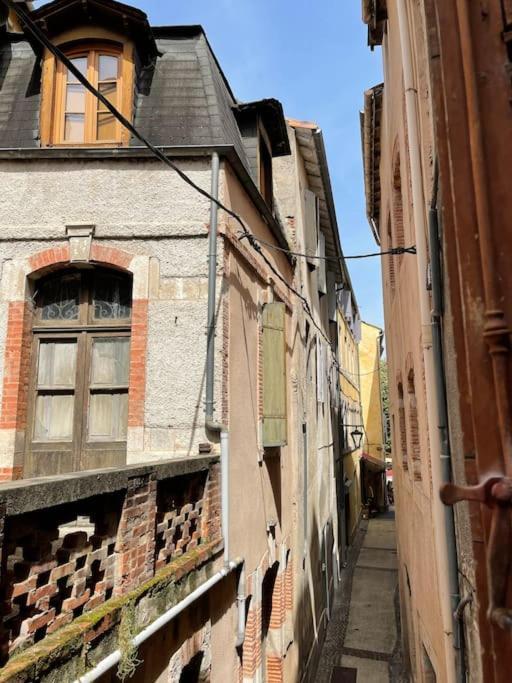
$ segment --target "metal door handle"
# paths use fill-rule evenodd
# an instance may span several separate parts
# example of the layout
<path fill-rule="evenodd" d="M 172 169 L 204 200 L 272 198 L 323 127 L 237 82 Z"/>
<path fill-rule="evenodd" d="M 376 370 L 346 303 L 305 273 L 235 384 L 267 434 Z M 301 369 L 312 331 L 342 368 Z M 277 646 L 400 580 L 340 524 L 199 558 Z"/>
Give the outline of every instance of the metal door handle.
<path fill-rule="evenodd" d="M 464 500 L 478 502 L 486 505 L 492 509 L 491 526 L 486 557 L 489 587 L 489 603 L 488 618 L 499 628 L 512 630 L 512 609 L 506 607 L 507 585 L 512 563 L 512 479 L 505 477 L 491 477 L 485 481 L 475 486 L 460 486 L 453 484 L 446 484 L 442 486 L 440 493 L 442 502 L 447 505 L 453 505 Z"/>

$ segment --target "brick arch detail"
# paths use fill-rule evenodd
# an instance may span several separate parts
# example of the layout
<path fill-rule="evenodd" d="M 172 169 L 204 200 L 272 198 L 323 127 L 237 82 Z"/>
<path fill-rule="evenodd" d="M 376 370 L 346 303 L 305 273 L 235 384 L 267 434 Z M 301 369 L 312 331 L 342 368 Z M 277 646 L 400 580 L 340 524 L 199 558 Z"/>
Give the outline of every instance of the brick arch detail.
<path fill-rule="evenodd" d="M 27 278 L 54 266 L 71 266 L 69 244 L 49 248 L 10 263 L 11 280 L 17 283 L 17 288 L 8 299 L 7 323 L 4 362 L 3 388 L 0 406 L 0 481 L 21 478 L 23 474 L 23 454 L 16 452 L 16 436 L 27 428 L 27 411 L 32 331 L 32 306 L 26 295 Z M 120 249 L 92 243 L 90 262 L 132 273 L 134 282 L 133 290 L 128 419 L 128 427 L 142 427 L 144 423 L 148 313 L 147 282 L 142 282 L 148 275 L 148 270 L 141 263 L 150 258 L 137 256 Z M 141 299 L 140 292 L 145 292 L 146 296 Z"/>

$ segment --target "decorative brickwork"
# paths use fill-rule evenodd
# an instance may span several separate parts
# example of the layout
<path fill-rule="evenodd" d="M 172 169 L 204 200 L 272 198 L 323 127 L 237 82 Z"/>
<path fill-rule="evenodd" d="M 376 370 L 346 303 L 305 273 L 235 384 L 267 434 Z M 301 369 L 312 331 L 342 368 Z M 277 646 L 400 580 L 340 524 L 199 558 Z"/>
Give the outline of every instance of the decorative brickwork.
<path fill-rule="evenodd" d="M 0 429 L 24 429 L 26 425 L 26 414 L 30 357 L 30 331 L 32 315 L 29 307 L 23 300 L 9 303 L 8 312 L 5 357 L 5 363 L 0 421 Z"/>
<path fill-rule="evenodd" d="M 91 260 L 95 262 L 112 266 L 116 266 L 121 269 L 128 270 L 133 258 L 133 255 L 117 248 L 104 246 L 97 243 L 93 243 L 91 249 Z"/>
<path fill-rule="evenodd" d="M 399 381 L 397 390 L 398 392 L 398 401 L 399 423 L 400 451 L 401 455 L 402 467 L 406 472 L 408 469 L 407 440 L 405 408 L 403 386 Z"/>
<path fill-rule="evenodd" d="M 220 540 L 220 500 L 218 463 L 213 463 L 210 472 L 202 471 L 156 482 L 154 473 L 130 478 L 126 490 L 17 516 L 7 518 L 2 548 L 1 581 L 2 619 L 0 630 L 0 651 L 3 663 L 20 646 L 37 642 L 82 614 L 97 607 L 113 596 L 125 595 L 145 582 L 186 552 L 201 547 L 209 540 Z M 195 564 L 193 559 L 179 568 L 182 576 L 193 569 Z"/>
<path fill-rule="evenodd" d="M 144 410 L 146 386 L 146 359 L 148 328 L 148 300 L 133 300 L 132 305 L 132 321 L 130 355 L 129 398 L 128 415 L 128 425 L 131 427 L 144 426 Z"/>
<path fill-rule="evenodd" d="M 283 659 L 276 655 L 268 655 L 266 658 L 266 683 L 282 683 L 283 679 Z"/>
<path fill-rule="evenodd" d="M 156 500 L 157 482 L 150 476 L 145 477 L 138 477 L 130 481 L 124 502 L 116 545 L 116 551 L 119 555 L 118 560 L 115 591 L 116 595 L 125 593 L 151 577 L 154 572 Z"/>
<path fill-rule="evenodd" d="M 114 586 L 116 561 L 115 545 L 120 506 L 120 496 L 106 496 L 100 501 L 91 502 L 80 510 L 62 506 L 44 513 L 24 515 L 7 520 L 2 558 L 2 596 L 4 601 L 1 637 L 1 652 L 3 660 L 22 643 L 37 641 L 71 621 L 84 612 L 95 608 L 111 596 Z"/>
<path fill-rule="evenodd" d="M 203 520 L 204 501 L 203 497 L 206 486 L 206 476 L 200 473 L 194 477 L 179 477 L 169 481 L 159 488 L 156 518 L 156 570 L 160 569 L 179 556 L 197 547 L 202 535 L 202 530 L 206 525 Z"/>
<path fill-rule="evenodd" d="M 408 411 L 409 435 L 413 465 L 413 475 L 415 481 L 421 481 L 422 477 L 421 468 L 421 449 L 419 431 L 417 405 L 415 389 L 414 371 L 411 369 L 408 376 Z"/>
<path fill-rule="evenodd" d="M 64 246 L 50 248 L 32 255 L 29 259 L 30 268 L 31 272 L 36 272 L 52 266 L 68 263 L 70 259 L 69 252 L 69 245 L 62 245 Z"/>
<path fill-rule="evenodd" d="M 204 539 L 212 540 L 221 537 L 221 484 L 220 477 L 221 475 L 220 464 L 216 463 L 210 467 L 204 491 L 204 504 L 202 518 L 202 525 L 201 534 Z"/>
<path fill-rule="evenodd" d="M 251 604 L 247 617 L 245 637 L 242 656 L 243 666 L 243 679 L 253 679 L 261 663 L 262 656 L 261 629 L 261 605 L 254 606 Z"/>

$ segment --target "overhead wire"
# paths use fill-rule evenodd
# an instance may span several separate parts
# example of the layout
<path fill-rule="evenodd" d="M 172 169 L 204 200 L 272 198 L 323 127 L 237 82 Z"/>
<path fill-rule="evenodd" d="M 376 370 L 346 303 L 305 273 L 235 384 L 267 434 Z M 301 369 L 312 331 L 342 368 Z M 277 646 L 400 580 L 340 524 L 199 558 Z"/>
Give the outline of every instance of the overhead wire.
<path fill-rule="evenodd" d="M 309 260 L 322 260 L 334 262 L 342 262 L 349 259 L 361 259 L 378 256 L 389 255 L 416 254 L 416 247 L 412 245 L 408 247 L 396 247 L 389 250 L 364 254 L 335 257 L 315 254 L 311 254 L 295 251 L 278 246 L 266 241 L 259 237 L 252 236 L 257 242 L 277 251 L 285 253 L 292 256 L 306 258 Z M 240 240 L 247 238 L 248 234 L 244 230 L 239 237 Z"/>
<path fill-rule="evenodd" d="M 292 254 L 289 250 L 277 247 L 256 237 L 249 232 L 241 217 L 235 212 L 198 185 L 160 150 L 154 145 L 94 86 L 90 82 L 64 53 L 60 48 L 52 43 L 24 9 L 13 0 L 0 0 L 6 4 L 18 17 L 24 26 L 42 46 L 46 48 L 57 58 L 94 97 L 100 101 L 121 124 L 125 128 L 146 147 L 163 163 L 177 173 L 180 178 L 205 198 L 214 203 L 222 210 L 237 221 L 242 230 L 241 239 L 246 238 L 255 251 L 257 251 L 273 274 L 302 302 L 303 308 L 315 327 L 328 344 L 334 357 L 335 355 L 331 341 L 316 322 L 307 299 L 291 285 L 286 280 L 279 272 L 263 252 L 258 242 L 263 243 L 267 246 Z"/>
<path fill-rule="evenodd" d="M 198 185 L 159 149 L 150 142 L 114 105 L 96 88 L 89 81 L 65 54 L 57 46 L 52 43 L 22 7 L 13 0 L 1 0 L 18 16 L 22 23 L 30 32 L 38 42 L 49 50 L 75 77 L 91 94 L 98 99 L 123 126 L 161 161 L 177 173 L 182 180 L 207 199 L 214 203 L 239 223 L 243 231 L 248 230 L 239 215 Z"/>

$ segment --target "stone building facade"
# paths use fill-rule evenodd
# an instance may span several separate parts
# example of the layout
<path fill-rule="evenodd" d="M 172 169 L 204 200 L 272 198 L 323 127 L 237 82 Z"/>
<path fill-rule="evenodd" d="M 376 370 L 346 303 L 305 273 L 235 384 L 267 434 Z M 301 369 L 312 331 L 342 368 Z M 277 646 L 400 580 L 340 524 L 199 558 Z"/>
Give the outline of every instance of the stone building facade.
<path fill-rule="evenodd" d="M 505 264 L 509 233 L 508 207 L 510 196 L 502 182 L 511 144 L 509 35 L 512 17 L 506 2 L 497 1 L 485 3 L 389 0 L 362 4 L 370 47 L 382 46 L 385 82 L 366 92 L 362 122 L 368 219 L 382 250 L 415 245 L 415 253 L 382 257 L 392 425 L 404 641 L 413 680 L 506 681 L 510 675 L 510 558 L 506 539 L 510 534 L 510 350 L 509 269 Z"/>
<path fill-rule="evenodd" d="M 342 258 L 322 137 L 316 126 L 287 123 L 278 100 L 238 103 L 200 27 L 151 27 L 142 11 L 110 0 L 87 3 L 54 0 L 27 16 L 175 167 L 170 170 L 124 129 L 60 60 L 34 40 L 21 19 L 0 30 L 0 170 L 3 196 L 0 220 L 0 436 L 3 618 L 0 680 L 116 680 L 118 673 L 142 681 L 312 681 L 340 567 L 337 467 L 340 456 L 337 287 L 351 288 Z M 328 257 L 313 265 L 292 257 L 293 246 Z M 225 209 L 200 193 L 214 194 Z"/>

